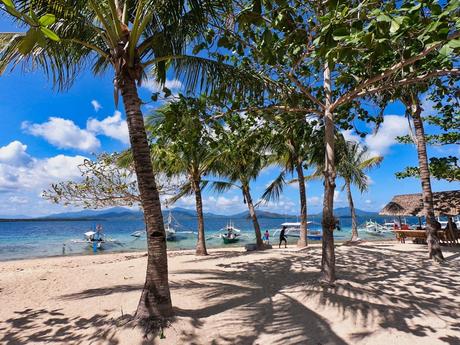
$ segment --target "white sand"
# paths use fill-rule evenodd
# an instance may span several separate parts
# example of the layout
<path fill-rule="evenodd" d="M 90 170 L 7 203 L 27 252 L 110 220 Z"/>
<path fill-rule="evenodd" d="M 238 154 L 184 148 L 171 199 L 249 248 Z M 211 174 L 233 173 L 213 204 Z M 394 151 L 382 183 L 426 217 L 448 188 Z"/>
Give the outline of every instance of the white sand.
<path fill-rule="evenodd" d="M 460 248 L 445 247 L 446 264 L 437 265 L 426 259 L 426 247 L 422 245 L 368 242 L 357 246 L 337 246 L 337 269 L 338 279 L 336 288 L 324 290 L 315 282 L 319 274 L 320 248 L 316 246 L 298 252 L 294 247 L 247 254 L 240 249 L 210 250 L 211 256 L 197 258 L 189 251 L 169 253 L 170 280 L 173 302 L 178 317 L 166 332 L 166 339 L 144 340 L 138 330 L 126 327 L 117 318 L 135 311 L 144 278 L 145 256 L 141 253 L 67 257 L 0 262 L 0 344 L 125 344 L 129 345 L 142 344 L 258 344 L 262 345 L 275 344 L 418 344 L 460 344 Z"/>

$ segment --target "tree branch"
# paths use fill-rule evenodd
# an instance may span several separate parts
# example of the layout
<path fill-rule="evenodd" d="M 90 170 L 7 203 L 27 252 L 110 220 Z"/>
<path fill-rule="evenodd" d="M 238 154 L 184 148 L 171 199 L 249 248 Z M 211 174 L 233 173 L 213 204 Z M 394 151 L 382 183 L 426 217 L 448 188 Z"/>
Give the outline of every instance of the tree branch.
<path fill-rule="evenodd" d="M 450 75 L 460 75 L 460 71 L 459 67 L 454 69 L 444 70 L 437 70 L 417 76 L 408 78 L 405 78 L 392 83 L 391 84 L 377 87 L 377 86 L 369 89 L 363 90 L 353 98 L 361 97 L 370 94 L 376 93 L 387 90 L 407 85 L 419 83 L 432 78 L 445 76 Z"/>
<path fill-rule="evenodd" d="M 307 88 L 291 73 L 290 74 L 289 72 L 288 77 L 307 97 L 312 102 L 320 107 L 320 109 L 324 110 L 325 108 L 324 104 L 320 102 L 317 98 L 313 96 Z"/>
<path fill-rule="evenodd" d="M 333 103 L 331 111 L 332 111 L 340 105 L 358 97 L 364 90 L 387 77 L 393 74 L 397 71 L 409 65 L 411 65 L 423 58 L 449 41 L 460 37 L 460 31 L 452 34 L 447 37 L 446 41 L 442 41 L 429 47 L 424 49 L 421 53 L 412 57 L 402 61 L 392 66 L 383 72 L 364 81 L 358 85 L 352 90 L 348 92 L 339 98 Z"/>

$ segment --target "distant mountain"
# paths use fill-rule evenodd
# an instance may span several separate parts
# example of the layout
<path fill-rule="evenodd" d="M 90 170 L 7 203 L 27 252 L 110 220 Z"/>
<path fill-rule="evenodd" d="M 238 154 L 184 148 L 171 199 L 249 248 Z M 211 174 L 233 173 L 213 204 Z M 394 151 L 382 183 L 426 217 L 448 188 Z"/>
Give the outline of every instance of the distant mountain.
<path fill-rule="evenodd" d="M 135 212 L 123 207 L 114 207 L 109 209 L 101 210 L 87 210 L 68 212 L 53 214 L 46 216 L 40 218 L 62 219 L 69 218 L 91 218 L 95 217 L 97 218 L 103 215 L 119 215 L 127 212 L 131 213 Z"/>
<path fill-rule="evenodd" d="M 276 213 L 265 211 L 258 210 L 256 211 L 257 215 L 257 218 L 262 219 L 295 219 L 299 217 L 295 215 L 289 215 Z M 245 211 L 240 213 L 228 216 L 224 217 L 235 219 L 248 218 L 250 218 L 249 211 Z"/>
<path fill-rule="evenodd" d="M 334 209 L 334 213 L 335 217 L 342 218 L 346 218 L 351 217 L 351 212 L 349 207 L 339 207 L 341 208 L 336 208 Z M 373 217 L 378 216 L 378 212 L 374 212 L 361 210 L 359 209 L 355 209 L 356 215 L 356 216 L 361 217 Z M 318 217 L 321 217 L 323 213 L 319 213 L 312 216 Z"/>
<path fill-rule="evenodd" d="M 37 218 L 32 218 L 24 216 L 13 216 L 4 217 L 4 222 L 6 219 L 42 220 L 107 220 L 116 221 L 143 220 L 143 213 L 137 209 L 137 211 L 122 207 L 115 207 L 103 210 L 87 210 L 72 212 L 65 212 Z M 165 219 L 170 212 L 177 221 L 182 221 L 193 220 L 197 218 L 196 211 L 191 209 L 177 207 L 170 210 L 163 210 L 163 215 Z M 234 215 L 225 215 L 210 213 L 204 213 L 205 219 L 246 219 L 250 218 L 248 210 Z M 257 215 L 259 219 L 298 219 L 298 215 L 290 215 L 282 214 L 266 211 L 258 210 Z M 350 217 L 350 211 L 349 207 L 335 208 L 334 213 L 336 217 L 343 218 Z M 379 213 L 356 209 L 357 216 L 362 217 L 376 217 Z M 308 216 L 312 218 L 321 217 L 321 213 Z"/>
<path fill-rule="evenodd" d="M 47 220 L 76 220 L 80 219 L 91 220 L 110 220 L 114 221 L 139 220 L 143 220 L 143 214 L 140 210 L 136 211 L 121 207 L 115 207 L 103 210 L 85 210 L 73 212 L 67 212 L 59 213 L 37 218 L 34 219 Z M 177 207 L 170 210 L 163 210 L 163 215 L 166 219 L 170 211 L 175 220 L 192 220 L 197 218 L 196 211 L 191 209 Z M 204 217 L 207 219 L 245 219 L 249 218 L 249 212 L 245 211 L 237 214 L 229 215 L 225 215 L 210 213 L 204 213 Z M 258 218 L 263 219 L 294 219 L 298 217 L 292 215 L 287 215 L 264 211 L 258 210 L 257 213 Z M 17 219 L 23 217 L 14 217 Z M 13 217 L 6 217 L 12 219 Z"/>
<path fill-rule="evenodd" d="M 0 219 L 26 219 L 31 218 L 30 216 L 22 215 L 0 215 Z"/>

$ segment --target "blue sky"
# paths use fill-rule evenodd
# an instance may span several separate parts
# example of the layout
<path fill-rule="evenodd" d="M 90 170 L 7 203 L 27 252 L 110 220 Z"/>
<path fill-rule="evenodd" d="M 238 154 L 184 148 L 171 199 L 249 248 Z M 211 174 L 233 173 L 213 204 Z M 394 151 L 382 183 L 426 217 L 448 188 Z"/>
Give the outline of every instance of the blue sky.
<path fill-rule="evenodd" d="M 20 215 L 35 216 L 70 210 L 61 206 L 51 204 L 40 197 L 41 192 L 51 184 L 64 180 L 79 178 L 77 166 L 86 157 L 92 158 L 94 153 L 119 151 L 127 148 L 127 132 L 123 108 L 115 109 L 113 99 L 112 76 L 94 77 L 88 72 L 82 74 L 68 92 L 53 91 L 51 84 L 41 72 L 23 73 L 19 68 L 0 77 L 0 114 L 2 121 L 0 136 L 0 216 Z M 396 194 L 421 192 L 420 182 L 416 179 L 397 180 L 393 174 L 408 165 L 417 165 L 415 146 L 395 144 L 394 136 L 407 134 L 407 121 L 404 117 L 403 107 L 399 104 L 392 104 L 385 112 L 385 121 L 376 136 L 370 134 L 362 141 L 371 151 L 385 156 L 382 165 L 369 173 L 371 183 L 368 192 L 362 195 L 354 189 L 355 206 L 363 210 L 378 210 Z M 235 213 L 245 209 L 239 190 L 232 190 L 222 195 L 205 192 L 204 205 L 206 211 L 227 214 Z M 293 185 L 287 187 L 279 202 L 265 206 L 266 210 L 294 214 L 298 212 L 298 189 Z M 318 213 L 321 209 L 323 187 L 321 181 L 308 182 L 308 212 Z M 254 199 L 258 199 L 266 186 L 279 172 L 276 166 L 263 171 L 252 187 Z M 430 157 L 446 154 L 460 155 L 459 147 L 451 146 L 440 148 L 429 148 Z M 458 184 L 432 180 L 434 191 L 458 189 Z M 335 207 L 346 206 L 346 194 L 341 191 L 342 181 L 338 179 Z M 142 99 L 149 100 L 151 92 L 156 88 L 155 82 L 147 82 L 140 91 Z M 176 205 L 193 209 L 194 198 L 185 198 Z M 167 85 L 176 92 L 180 90 L 180 83 L 172 78 Z M 0 31 L 11 28 L 0 19 Z M 430 103 L 425 102 L 424 106 L 427 112 L 431 111 Z M 357 138 L 353 132 L 346 132 L 350 139 Z"/>

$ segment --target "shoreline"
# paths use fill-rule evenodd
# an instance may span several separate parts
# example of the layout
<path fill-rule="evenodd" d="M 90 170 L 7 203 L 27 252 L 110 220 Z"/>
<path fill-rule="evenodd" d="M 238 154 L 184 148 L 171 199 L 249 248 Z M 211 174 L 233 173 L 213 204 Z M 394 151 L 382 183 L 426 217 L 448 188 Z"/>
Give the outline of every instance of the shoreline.
<path fill-rule="evenodd" d="M 2 259 L 0 256 L 0 264 L 6 262 L 15 261 L 32 260 L 56 258 L 84 257 L 96 257 L 105 255 L 116 254 L 126 254 L 145 253 L 148 251 L 145 249 L 134 250 L 130 249 L 126 251 L 99 251 L 95 253 L 90 252 L 86 253 L 79 252 L 75 253 L 41 256 L 34 256 L 19 258 L 12 258 Z M 384 244 L 387 243 L 397 243 L 396 239 L 381 238 L 383 239 L 364 239 L 359 243 L 367 243 L 367 242 Z M 213 246 L 206 249 L 213 250 L 230 249 L 239 248 L 244 250 L 244 246 L 238 245 L 224 245 L 216 247 Z M 189 252 L 194 253 L 196 249 L 192 248 L 176 248 L 168 249 L 167 247 L 167 253 L 182 252 Z M 336 247 L 345 244 L 350 240 L 335 240 L 334 243 Z M 308 247 L 313 247 L 321 245 L 321 241 L 309 241 Z M 288 248 L 291 246 L 297 248 L 295 244 L 288 244 Z M 270 244 L 275 248 L 276 244 L 272 243 Z"/>

